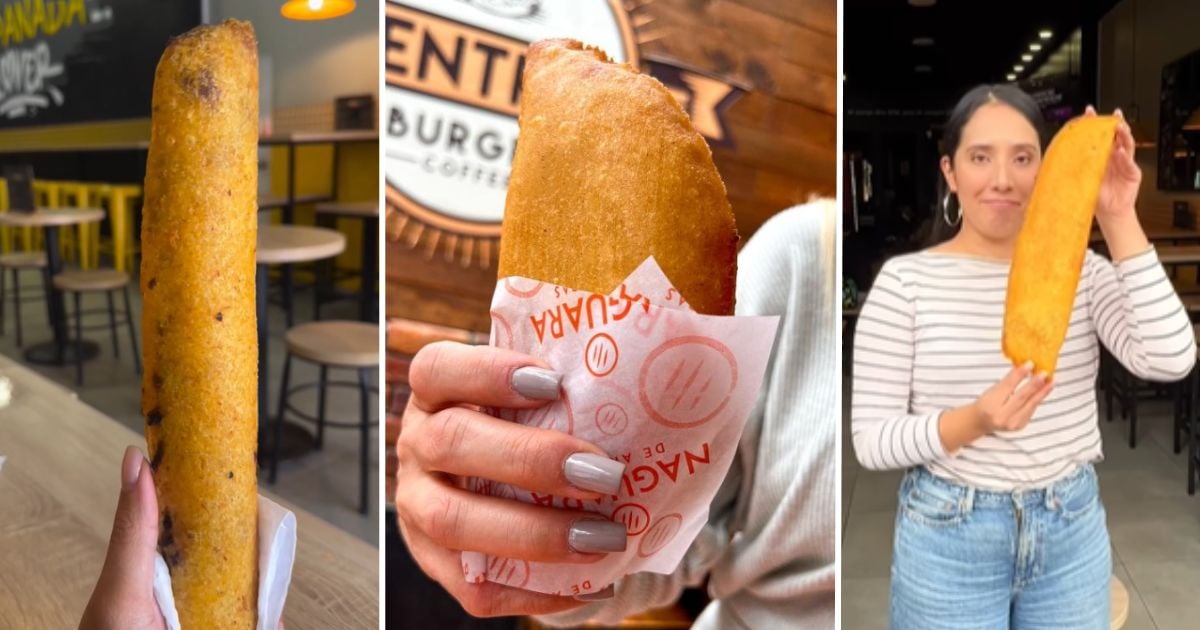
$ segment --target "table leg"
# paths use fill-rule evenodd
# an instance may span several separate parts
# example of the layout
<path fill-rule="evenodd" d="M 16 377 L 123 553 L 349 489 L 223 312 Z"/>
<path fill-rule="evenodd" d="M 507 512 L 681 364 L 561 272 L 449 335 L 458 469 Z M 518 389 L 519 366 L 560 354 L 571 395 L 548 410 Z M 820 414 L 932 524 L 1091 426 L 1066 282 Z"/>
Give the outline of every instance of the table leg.
<path fill-rule="evenodd" d="M 289 140 L 287 145 L 288 163 L 288 172 L 287 201 L 283 211 L 282 223 L 286 225 L 291 225 L 294 221 L 296 165 L 295 144 Z"/>
<path fill-rule="evenodd" d="M 77 353 L 82 352 L 82 360 L 88 360 L 95 356 L 98 351 L 97 345 L 90 342 L 83 342 L 76 346 L 72 344 L 67 329 L 65 304 L 62 293 L 53 287 L 53 277 L 61 272 L 63 267 L 59 245 L 59 226 L 45 226 L 44 233 L 47 261 L 44 273 L 44 294 L 47 302 L 48 320 L 51 325 L 53 336 L 52 340 L 31 346 L 25 350 L 24 356 L 29 362 L 44 365 L 63 365 L 76 362 Z"/>
<path fill-rule="evenodd" d="M 378 272 L 376 272 L 379 246 L 378 241 L 378 217 L 364 217 L 362 221 L 363 225 L 363 237 L 361 247 L 360 311 L 359 316 L 360 320 L 366 322 L 377 322 L 377 306 L 372 307 L 376 295 Z"/>
<path fill-rule="evenodd" d="M 53 286 L 53 277 L 62 271 L 62 263 L 59 245 L 59 229 L 54 226 L 45 227 L 45 244 L 47 256 L 47 263 L 45 278 L 45 294 L 47 298 L 49 320 L 53 330 L 54 344 L 58 346 L 56 354 L 56 362 L 61 363 L 63 359 L 63 348 L 67 340 L 64 299 L 62 293 Z"/>
<path fill-rule="evenodd" d="M 264 426 L 269 417 L 267 406 L 268 365 L 267 341 L 268 331 L 268 317 L 267 300 L 269 288 L 268 281 L 268 266 L 264 264 L 257 264 L 256 269 L 256 308 L 258 347 L 258 418 L 259 440 L 260 445 L 264 443 L 263 436 Z"/>

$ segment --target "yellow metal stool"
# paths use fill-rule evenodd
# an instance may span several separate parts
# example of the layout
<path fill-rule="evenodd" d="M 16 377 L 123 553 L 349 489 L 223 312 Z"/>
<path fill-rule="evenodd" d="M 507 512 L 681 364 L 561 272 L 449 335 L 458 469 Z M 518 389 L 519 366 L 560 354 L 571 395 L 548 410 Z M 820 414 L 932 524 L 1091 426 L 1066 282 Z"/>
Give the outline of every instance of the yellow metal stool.
<path fill-rule="evenodd" d="M 94 193 L 100 201 L 108 201 L 108 213 L 112 235 L 111 243 L 100 243 L 96 249 L 97 257 L 101 250 L 111 254 L 114 268 L 119 271 L 129 271 L 135 267 L 134 262 L 139 251 L 137 235 L 133 232 L 136 224 L 134 212 L 136 200 L 142 196 L 142 186 L 131 184 L 116 184 L 95 187 Z"/>
<path fill-rule="evenodd" d="M 8 226 L 0 226 L 0 252 L 6 254 L 13 251 L 14 229 Z M 8 192 L 6 179 L 0 178 L 0 213 L 8 211 Z"/>
<path fill-rule="evenodd" d="M 76 262 L 80 268 L 86 270 L 98 266 L 97 256 L 94 252 L 99 240 L 99 223 L 83 223 L 77 225 L 75 230 L 63 230 L 62 235 L 62 247 L 64 256 L 69 260 Z M 89 208 L 89 184 L 78 182 L 58 182 L 60 207 Z"/>

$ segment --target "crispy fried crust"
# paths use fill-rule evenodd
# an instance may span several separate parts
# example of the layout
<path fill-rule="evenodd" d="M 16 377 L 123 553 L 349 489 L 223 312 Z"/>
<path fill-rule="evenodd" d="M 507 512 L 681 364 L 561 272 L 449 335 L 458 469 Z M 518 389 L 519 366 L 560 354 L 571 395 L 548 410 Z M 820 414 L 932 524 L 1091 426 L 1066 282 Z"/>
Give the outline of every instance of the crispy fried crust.
<path fill-rule="evenodd" d="M 1008 284 L 1002 346 L 1004 354 L 1016 365 L 1032 360 L 1037 372 L 1054 373 L 1059 353 L 1067 332 L 1100 188 L 1112 147 L 1118 120 L 1110 115 L 1072 119 L 1056 136 L 1045 156 L 1017 242 Z"/>
<path fill-rule="evenodd" d="M 652 255 L 697 313 L 728 315 L 734 311 L 737 235 L 733 213 L 707 143 L 692 126 L 686 114 L 662 84 L 627 65 L 610 63 L 604 53 L 571 40 L 544 40 L 530 46 L 523 81 L 519 138 L 508 191 L 502 234 L 499 276 L 517 275 L 600 293 L 609 293 L 648 257 Z"/>
<path fill-rule="evenodd" d="M 257 589 L 256 437 L 257 431 L 257 347 L 255 293 L 258 91 L 256 39 L 247 22 L 228 21 L 218 26 L 201 26 L 171 41 L 158 64 L 154 81 L 152 126 L 143 209 L 141 287 L 144 298 L 142 329 L 145 352 L 142 409 L 160 510 L 159 548 L 170 569 L 175 600 L 182 628 L 254 628 L 256 619 Z"/>

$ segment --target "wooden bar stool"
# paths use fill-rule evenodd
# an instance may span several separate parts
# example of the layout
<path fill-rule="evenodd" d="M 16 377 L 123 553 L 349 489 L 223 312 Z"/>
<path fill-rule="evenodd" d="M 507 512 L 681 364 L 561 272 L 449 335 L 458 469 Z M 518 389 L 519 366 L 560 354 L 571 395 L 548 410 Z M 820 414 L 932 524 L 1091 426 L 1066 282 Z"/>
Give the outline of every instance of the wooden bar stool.
<path fill-rule="evenodd" d="M 275 418 L 271 445 L 269 482 L 274 483 L 276 479 L 283 424 L 288 413 L 316 425 L 314 448 L 321 449 L 325 425 L 334 428 L 360 428 L 360 491 L 359 512 L 366 514 L 368 506 L 369 458 L 372 443 L 369 436 L 373 423 L 370 418 L 370 394 L 374 389 L 367 384 L 370 371 L 378 368 L 378 325 L 361 322 L 330 320 L 302 324 L 289 329 L 285 335 L 287 350 L 279 397 L 278 414 Z M 341 422 L 327 421 L 325 417 L 326 394 L 328 387 L 357 387 L 360 395 L 360 416 L 358 422 Z M 319 379 L 316 384 L 310 383 L 289 388 L 292 358 L 304 360 L 319 366 Z M 296 409 L 290 402 L 291 395 L 314 387 L 318 389 L 317 416 Z M 328 380 L 328 368 L 353 369 L 357 371 L 357 382 Z"/>
<path fill-rule="evenodd" d="M 1112 576 L 1110 583 L 1110 626 L 1111 630 L 1121 630 L 1124 626 L 1128 619 L 1129 605 L 1130 600 L 1128 591 L 1119 578 Z"/>
<path fill-rule="evenodd" d="M 23 347 L 21 308 L 21 303 L 43 299 L 43 295 L 28 296 L 22 300 L 20 293 L 20 271 L 34 270 L 43 273 L 47 265 L 47 258 L 44 252 L 14 252 L 0 255 L 0 335 L 4 335 L 5 305 L 7 288 L 5 279 L 7 275 L 11 275 L 13 287 L 13 294 L 12 303 L 16 325 L 17 347 Z"/>
<path fill-rule="evenodd" d="M 82 296 L 86 293 L 105 293 L 107 300 L 107 311 L 109 315 L 108 327 L 111 331 L 114 354 L 119 359 L 119 348 L 117 336 L 118 323 L 127 323 L 136 372 L 141 374 L 141 364 L 129 295 L 130 277 L 123 272 L 110 269 L 98 269 L 89 271 L 75 270 L 62 272 L 54 276 L 53 283 L 55 288 L 65 293 L 69 293 L 73 296 L 75 330 L 77 385 L 83 385 L 83 319 L 86 314 L 98 311 L 83 311 L 82 306 Z M 113 293 L 119 289 L 122 293 L 124 301 L 124 322 L 118 322 L 114 306 Z M 106 327 L 102 324 L 86 327 L 90 330 Z"/>

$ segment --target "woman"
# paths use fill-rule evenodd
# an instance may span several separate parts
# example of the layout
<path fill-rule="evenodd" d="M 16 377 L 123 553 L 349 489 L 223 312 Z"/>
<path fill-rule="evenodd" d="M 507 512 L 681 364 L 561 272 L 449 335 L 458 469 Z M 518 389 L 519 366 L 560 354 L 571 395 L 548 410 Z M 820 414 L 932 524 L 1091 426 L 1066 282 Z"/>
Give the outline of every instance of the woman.
<path fill-rule="evenodd" d="M 909 469 L 901 485 L 893 557 L 890 612 L 893 628 L 1109 628 L 1110 545 L 1093 463 L 1102 458 L 1095 386 L 1101 343 L 1138 378 L 1159 381 L 1181 380 L 1194 365 L 1195 345 L 1189 319 L 1144 233 L 1134 207 L 1141 179 L 1129 126 L 1120 122 L 1095 213 L 1113 262 L 1087 251 L 1070 326 L 1055 375 L 1030 374 L 1031 365 L 1012 367 L 1000 348 L 1009 263 L 1039 168 L 1045 138 L 1039 109 L 1029 96 L 1012 86 L 980 86 L 967 93 L 951 112 L 945 131 L 941 169 L 947 188 L 942 219 L 953 235 L 939 245 L 885 262 L 862 310 L 855 339 L 852 432 L 857 459 L 869 469 Z"/>
<path fill-rule="evenodd" d="M 706 582 L 714 601 L 697 619 L 694 628 L 830 627 L 834 624 L 837 379 L 835 270 L 836 266 L 836 206 L 829 200 L 783 211 L 763 225 L 738 256 L 737 313 L 781 316 L 772 360 L 767 368 L 761 400 L 749 419 L 726 480 L 709 508 L 709 520 L 673 574 L 631 574 L 584 603 L 571 597 L 528 592 L 493 583 L 469 584 L 463 578 L 459 551 L 467 549 L 505 557 L 554 562 L 589 562 L 626 547 L 624 524 L 594 520 L 594 515 L 472 494 L 458 488 L 459 477 L 479 476 L 542 492 L 584 499 L 615 491 L 624 468 L 593 445 L 566 434 L 521 426 L 473 411 L 479 407 L 533 408 L 560 396 L 559 377 L 537 358 L 502 349 L 443 343 L 429 345 L 414 357 L 410 373 L 412 393 L 396 446 L 398 461 L 396 504 L 400 527 L 408 549 L 421 568 L 475 616 L 542 615 L 547 623 L 575 625 L 589 619 L 612 625 L 631 613 L 675 603 L 684 588 Z"/>

